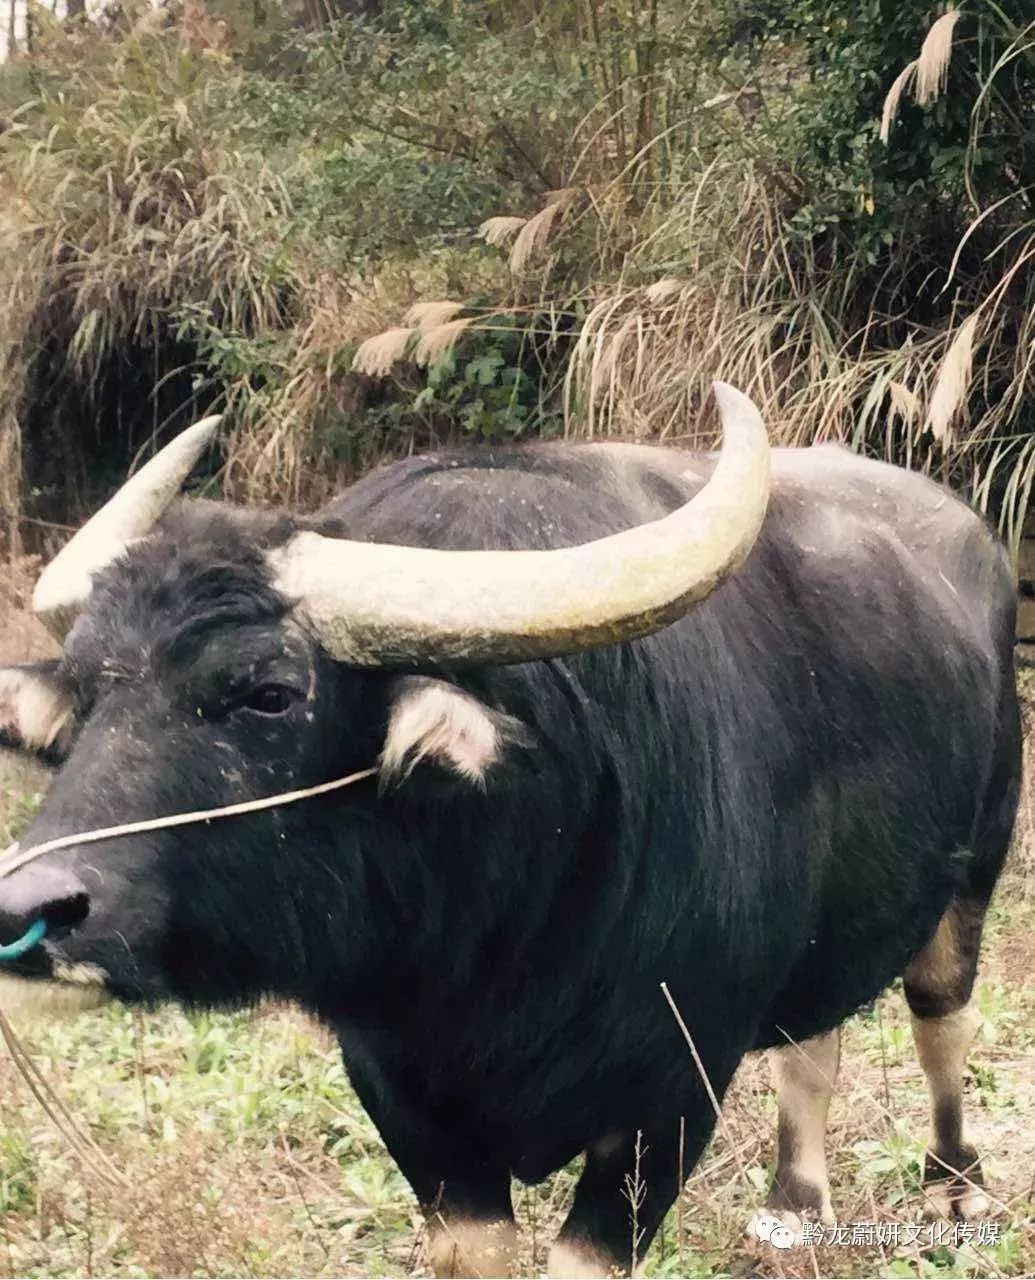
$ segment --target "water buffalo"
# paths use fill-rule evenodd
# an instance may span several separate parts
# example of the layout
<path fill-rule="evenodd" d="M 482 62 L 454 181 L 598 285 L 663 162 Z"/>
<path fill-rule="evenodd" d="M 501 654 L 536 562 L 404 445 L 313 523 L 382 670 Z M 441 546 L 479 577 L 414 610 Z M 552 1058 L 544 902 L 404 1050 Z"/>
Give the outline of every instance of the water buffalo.
<path fill-rule="evenodd" d="M 77 534 L 40 577 L 34 605 L 64 642 L 61 660 L 0 675 L 0 723 L 5 741 L 52 757 L 58 772 L 21 848 L 75 832 L 305 787 L 378 764 L 378 775 L 336 793 L 227 820 L 63 848 L 25 862 L 0 882 L 0 943 L 48 932 L 7 969 L 37 983 L 75 983 L 128 1000 L 227 1006 L 275 994 L 309 1009 L 337 1032 L 351 1081 L 428 1215 L 431 1259 L 439 1274 L 507 1275 L 517 1265 L 510 1177 L 535 1182 L 585 1152 L 574 1202 L 549 1258 L 551 1276 L 626 1273 L 646 1248 L 714 1127 L 706 1080 L 720 1099 L 745 1052 L 778 1045 L 779 1138 L 772 1207 L 831 1215 L 823 1142 L 840 1022 L 901 975 L 934 1108 L 927 1182 L 944 1211 L 981 1212 L 981 1168 L 963 1133 L 960 1094 L 982 920 L 1009 842 L 1019 782 L 1019 721 L 1012 665 L 1015 595 L 1003 551 L 981 519 L 928 479 L 830 447 L 773 452 L 752 402 L 717 386 L 725 442 L 719 457 L 622 444 L 482 449 L 411 458 L 370 474 L 313 517 L 172 501 L 213 431 L 207 422 L 175 439 Z M 660 987 L 663 982 L 688 1029 L 697 1062 Z"/>

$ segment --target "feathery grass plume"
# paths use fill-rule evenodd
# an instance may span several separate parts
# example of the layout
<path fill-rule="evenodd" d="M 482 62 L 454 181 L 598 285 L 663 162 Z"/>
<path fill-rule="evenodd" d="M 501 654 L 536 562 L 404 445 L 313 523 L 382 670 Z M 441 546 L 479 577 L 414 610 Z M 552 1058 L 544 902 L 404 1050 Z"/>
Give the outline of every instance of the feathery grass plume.
<path fill-rule="evenodd" d="M 686 282 L 674 277 L 665 277 L 644 288 L 643 296 L 648 303 L 655 305 L 661 305 L 675 297 L 683 290 Z"/>
<path fill-rule="evenodd" d="M 606 380 L 602 377 L 604 353 L 609 339 L 611 322 L 622 310 L 627 300 L 620 292 L 600 299 L 590 311 L 580 329 L 564 378 L 565 438 L 591 437 L 597 432 L 596 414 Z M 616 399 L 614 394 L 609 394 L 604 409 L 605 415 L 614 410 Z"/>
<path fill-rule="evenodd" d="M 917 73 L 918 62 L 914 59 L 904 67 L 892 84 L 884 101 L 879 134 L 881 141 L 886 144 L 889 142 L 891 128 L 897 116 L 902 96 Z"/>
<path fill-rule="evenodd" d="M 627 341 L 634 329 L 638 331 L 640 338 L 635 347 L 635 356 L 638 357 L 643 348 L 642 333 L 643 315 L 634 310 L 628 313 L 613 334 L 605 329 L 601 329 L 601 339 L 594 364 L 590 394 L 594 404 L 603 403 L 614 390 L 619 371 L 618 366 L 628 345 Z"/>
<path fill-rule="evenodd" d="M 922 45 L 916 64 L 916 77 L 915 94 L 918 105 L 925 105 L 934 100 L 943 90 L 947 81 L 948 71 L 952 49 L 953 35 L 959 16 L 959 10 L 951 9 L 939 18 L 931 27 Z"/>
<path fill-rule="evenodd" d="M 564 208 L 569 207 L 579 192 L 580 188 L 574 185 L 550 190 L 545 193 L 544 202 L 548 205 L 560 205 Z"/>
<path fill-rule="evenodd" d="M 975 339 L 980 317 L 976 311 L 960 327 L 944 357 L 931 395 L 925 426 L 936 440 L 946 445 L 952 442 L 951 426 L 954 417 L 965 403 L 971 380 Z"/>
<path fill-rule="evenodd" d="M 353 370 L 371 377 L 380 378 L 386 377 L 396 363 L 403 359 L 411 340 L 419 330 L 404 326 L 392 328 L 366 339 L 356 350 L 352 363 Z"/>
<path fill-rule="evenodd" d="M 510 268 L 513 274 L 520 274 L 525 268 L 534 253 L 545 245 L 555 221 L 569 208 L 578 192 L 578 188 L 570 187 L 549 192 L 545 207 L 525 222 L 515 238 L 509 261 Z"/>
<path fill-rule="evenodd" d="M 920 402 L 918 396 L 901 382 L 891 380 L 888 385 L 891 399 L 891 415 L 893 420 L 896 415 L 908 428 L 917 420 L 920 410 Z"/>
<path fill-rule="evenodd" d="M 467 317 L 452 320 L 433 328 L 422 331 L 413 354 L 413 359 L 418 366 L 425 366 L 437 359 L 451 348 L 461 334 L 473 324 L 473 317 Z"/>
<path fill-rule="evenodd" d="M 410 307 L 403 317 L 403 323 L 424 330 L 431 330 L 453 319 L 464 306 L 462 302 L 444 300 L 438 301 L 419 302 Z"/>
<path fill-rule="evenodd" d="M 500 215 L 488 218 L 478 227 L 478 234 L 490 245 L 498 247 L 508 242 L 526 224 L 527 218 L 516 216 Z"/>
<path fill-rule="evenodd" d="M 925 105 L 934 100 L 944 88 L 947 79 L 954 31 L 959 17 L 959 11 L 954 9 L 947 12 L 934 22 L 923 42 L 918 58 L 906 65 L 893 82 L 884 101 L 879 135 L 882 142 L 888 144 L 892 125 L 897 115 L 903 94 L 913 85 L 915 99 L 919 105 Z"/>
<path fill-rule="evenodd" d="M 526 267 L 534 252 L 543 247 L 548 239 L 550 230 L 561 211 L 561 206 L 557 204 L 549 204 L 527 221 L 516 237 L 510 256 L 509 263 L 511 271 L 515 274 L 520 274 Z"/>

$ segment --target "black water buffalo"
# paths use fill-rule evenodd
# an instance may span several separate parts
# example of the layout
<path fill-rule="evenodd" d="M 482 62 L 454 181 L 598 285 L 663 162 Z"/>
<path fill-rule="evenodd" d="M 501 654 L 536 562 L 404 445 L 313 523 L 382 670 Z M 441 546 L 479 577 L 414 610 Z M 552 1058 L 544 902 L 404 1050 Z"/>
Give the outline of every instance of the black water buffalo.
<path fill-rule="evenodd" d="M 20 850 L 69 833 L 298 789 L 379 764 L 379 775 L 332 794 L 223 821 L 115 838 L 12 862 L 0 886 L 0 944 L 46 925 L 46 938 L 7 968 L 29 979 L 84 983 L 129 1001 L 241 1004 L 271 994 L 297 1001 L 336 1030 L 352 1082 L 428 1215 L 431 1258 L 439 1273 L 503 1275 L 517 1267 L 510 1177 L 535 1182 L 585 1152 L 574 1204 L 550 1256 L 551 1275 L 624 1273 L 650 1241 L 713 1130 L 703 1073 L 720 1099 L 745 1052 L 779 1045 L 780 1132 L 773 1207 L 830 1216 L 822 1138 L 842 1020 L 902 974 L 934 1106 L 927 1181 L 944 1211 L 981 1212 L 980 1167 L 962 1132 L 961 1088 L 970 999 L 983 917 L 1008 845 L 1019 783 L 1019 725 L 1012 665 L 1015 595 L 1003 552 L 980 518 L 929 480 L 829 447 L 768 453 L 758 411 L 734 390 L 717 387 L 726 438 L 720 458 L 611 444 L 491 449 L 409 459 L 371 474 L 314 517 L 273 516 L 205 503 L 168 504 L 212 432 L 206 423 L 174 441 L 77 535 L 40 578 L 35 608 L 66 641 L 59 662 L 2 673 L 0 715 L 5 740 L 58 758 L 55 781 Z M 701 1059 L 698 1067 L 660 985 L 665 982 Z"/>

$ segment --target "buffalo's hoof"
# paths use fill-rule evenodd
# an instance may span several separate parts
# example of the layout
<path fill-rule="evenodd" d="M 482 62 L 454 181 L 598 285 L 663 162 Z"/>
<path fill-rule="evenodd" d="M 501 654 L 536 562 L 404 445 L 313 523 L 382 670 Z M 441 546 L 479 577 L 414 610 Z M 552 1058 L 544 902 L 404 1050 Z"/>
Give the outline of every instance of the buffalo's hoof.
<path fill-rule="evenodd" d="M 924 1189 L 927 1216 L 933 1219 L 951 1220 L 956 1219 L 967 1221 L 988 1216 L 991 1211 L 991 1203 L 983 1188 L 984 1181 L 980 1163 L 975 1148 L 967 1147 L 954 1154 L 953 1158 L 927 1153 L 924 1171 Z M 949 1173 L 946 1166 L 959 1172 Z"/>

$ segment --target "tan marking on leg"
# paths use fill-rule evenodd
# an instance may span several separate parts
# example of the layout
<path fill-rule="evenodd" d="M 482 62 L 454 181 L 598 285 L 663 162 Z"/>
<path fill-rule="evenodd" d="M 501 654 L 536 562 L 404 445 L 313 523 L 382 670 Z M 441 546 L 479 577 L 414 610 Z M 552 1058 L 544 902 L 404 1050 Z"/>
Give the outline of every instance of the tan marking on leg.
<path fill-rule="evenodd" d="M 624 1274 L 613 1260 L 587 1246 L 574 1244 L 569 1241 L 558 1240 L 551 1248 L 548 1260 L 548 1275 L 551 1280 L 591 1280 L 595 1278 L 620 1276 Z"/>
<path fill-rule="evenodd" d="M 963 1084 L 968 1053 L 977 1027 L 978 1015 L 972 1005 L 967 1005 L 940 1018 L 911 1017 L 913 1034 L 919 1060 L 926 1076 L 930 1098 L 932 1137 L 925 1173 L 931 1210 L 938 1216 L 951 1218 L 954 1212 L 966 1218 L 989 1212 L 989 1201 L 979 1187 L 960 1182 L 955 1173 L 979 1183 L 981 1176 L 976 1151 L 965 1141 L 963 1117 Z"/>
<path fill-rule="evenodd" d="M 964 914 L 965 909 L 955 901 L 942 917 L 933 936 L 926 946 L 908 965 L 904 977 L 909 987 L 931 1000 L 940 1000 L 960 1004 L 968 997 L 973 971 L 976 943 L 970 939 L 974 929 L 974 922 Z"/>
<path fill-rule="evenodd" d="M 971 1005 L 966 1006 L 941 1018 L 921 1018 L 911 1014 L 912 1030 L 919 1060 L 926 1076 L 932 1104 L 933 1135 L 936 1141 L 946 1139 L 953 1145 L 962 1137 L 962 1085 L 968 1053 L 977 1027 L 977 1013 Z"/>
<path fill-rule="evenodd" d="M 840 1030 L 836 1029 L 796 1045 L 788 1045 L 771 1052 L 772 1069 L 778 1101 L 778 1154 L 777 1169 L 769 1201 L 770 1208 L 799 1215 L 811 1211 L 827 1224 L 835 1221 L 831 1200 L 825 1154 L 826 1122 L 840 1056 Z"/>
<path fill-rule="evenodd" d="M 486 1220 L 457 1219 L 437 1212 L 428 1219 L 428 1252 L 431 1265 L 436 1277 L 481 1277 L 485 1280 L 496 1277 L 509 1277 L 515 1274 L 518 1243 L 517 1229 L 513 1221 L 504 1219 Z"/>

